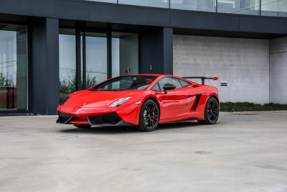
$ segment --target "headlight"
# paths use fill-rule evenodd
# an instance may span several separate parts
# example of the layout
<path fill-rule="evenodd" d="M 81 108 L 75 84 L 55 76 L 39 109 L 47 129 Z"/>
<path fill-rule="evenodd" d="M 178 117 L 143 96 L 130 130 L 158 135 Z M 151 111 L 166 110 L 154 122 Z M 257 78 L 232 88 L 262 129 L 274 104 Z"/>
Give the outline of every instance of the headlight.
<path fill-rule="evenodd" d="M 69 98 L 70 97 L 66 97 L 60 104 L 62 106 L 64 106 L 67 101 Z"/>
<path fill-rule="evenodd" d="M 124 98 L 119 99 L 110 105 L 108 106 L 111 107 L 117 107 L 124 103 L 126 101 L 132 97 L 126 97 Z"/>

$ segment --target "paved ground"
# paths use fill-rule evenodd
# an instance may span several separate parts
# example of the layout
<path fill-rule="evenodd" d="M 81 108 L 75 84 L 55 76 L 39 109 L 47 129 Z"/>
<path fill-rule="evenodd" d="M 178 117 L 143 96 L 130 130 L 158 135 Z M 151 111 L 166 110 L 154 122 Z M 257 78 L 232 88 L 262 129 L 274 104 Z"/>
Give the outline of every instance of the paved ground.
<path fill-rule="evenodd" d="M 137 192 L 155 191 L 174 192 L 194 191 L 205 192 L 287 192 L 287 112 L 262 112 L 260 113 L 247 113 L 233 114 L 221 113 L 219 123 L 213 126 L 203 126 L 193 122 L 188 122 L 160 125 L 159 129 L 153 132 L 138 132 L 133 129 L 123 128 L 108 128 L 85 130 L 75 128 L 71 125 L 61 125 L 55 124 L 56 116 L 12 117 L 0 117 L 0 192 L 36 192 L 43 191 L 64 192 L 114 191 Z"/>

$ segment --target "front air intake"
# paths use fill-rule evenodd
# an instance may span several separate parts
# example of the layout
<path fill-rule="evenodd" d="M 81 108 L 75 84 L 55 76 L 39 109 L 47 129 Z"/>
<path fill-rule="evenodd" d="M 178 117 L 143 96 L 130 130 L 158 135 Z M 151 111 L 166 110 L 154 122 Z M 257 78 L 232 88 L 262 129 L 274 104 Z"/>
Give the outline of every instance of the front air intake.
<path fill-rule="evenodd" d="M 118 113 L 112 112 L 114 113 L 109 113 L 101 115 L 91 116 L 88 117 L 88 119 L 91 125 L 104 125 L 102 124 L 114 125 L 120 122 L 121 120 L 121 118 L 116 114 Z"/>
<path fill-rule="evenodd" d="M 56 123 L 66 124 L 71 120 L 69 119 L 73 118 L 73 115 L 71 115 L 58 111 L 59 118 L 57 119 Z"/>

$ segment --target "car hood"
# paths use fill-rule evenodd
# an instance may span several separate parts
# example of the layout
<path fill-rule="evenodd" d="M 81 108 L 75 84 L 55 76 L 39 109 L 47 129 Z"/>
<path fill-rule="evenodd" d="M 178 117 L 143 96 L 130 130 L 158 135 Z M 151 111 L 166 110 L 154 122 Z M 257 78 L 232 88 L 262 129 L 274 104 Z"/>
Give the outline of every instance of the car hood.
<path fill-rule="evenodd" d="M 122 91 L 98 91 L 82 90 L 84 91 L 79 91 L 70 95 L 70 97 L 64 106 L 69 107 L 74 107 L 91 108 L 102 107 L 106 107 L 113 103 L 115 101 L 121 98 L 134 96 L 143 92 L 143 90 Z"/>

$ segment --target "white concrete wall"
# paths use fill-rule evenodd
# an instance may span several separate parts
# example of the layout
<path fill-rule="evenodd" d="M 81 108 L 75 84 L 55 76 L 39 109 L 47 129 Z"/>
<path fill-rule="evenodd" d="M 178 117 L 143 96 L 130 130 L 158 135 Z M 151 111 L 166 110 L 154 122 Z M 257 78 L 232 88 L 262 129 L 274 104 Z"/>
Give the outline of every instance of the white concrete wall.
<path fill-rule="evenodd" d="M 216 86 L 219 90 L 220 100 L 223 102 L 231 101 L 232 102 L 240 102 L 269 103 L 269 40 L 263 40 L 248 39 L 234 38 L 207 37 L 197 36 L 174 35 L 174 40 L 173 67 L 174 75 L 181 76 L 215 76 L 219 77 L 219 81 L 206 80 L 206 84 Z M 227 87 L 220 87 L 220 81 L 227 81 L 228 85 Z"/>
<path fill-rule="evenodd" d="M 283 37 L 285 38 L 281 38 L 270 40 L 270 102 L 277 103 L 286 104 L 287 102 L 287 37 Z"/>

